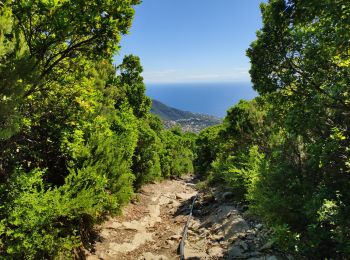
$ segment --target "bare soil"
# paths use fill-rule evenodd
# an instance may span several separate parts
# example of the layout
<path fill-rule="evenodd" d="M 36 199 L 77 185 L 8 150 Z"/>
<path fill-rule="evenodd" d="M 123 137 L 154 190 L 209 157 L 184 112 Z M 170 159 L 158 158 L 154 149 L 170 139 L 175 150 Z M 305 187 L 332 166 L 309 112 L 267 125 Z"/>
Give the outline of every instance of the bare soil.
<path fill-rule="evenodd" d="M 85 257 L 89 260 L 103 259 L 108 260 L 130 259 L 134 260 L 143 259 L 151 260 L 158 259 L 179 259 L 179 245 L 188 216 L 193 199 L 198 192 L 195 187 L 192 176 L 188 176 L 181 179 L 171 180 L 145 185 L 137 195 L 136 200 L 124 208 L 121 216 L 111 218 L 102 224 L 96 227 L 97 238 L 91 251 L 85 250 Z M 263 229 L 261 224 L 246 220 L 242 210 L 234 204 L 229 192 L 217 191 L 208 189 L 200 192 L 194 208 L 185 246 L 185 259 L 249 259 L 253 260 L 262 259 L 272 260 L 290 258 L 285 255 L 279 254 L 272 249 L 273 245 L 268 239 L 268 232 Z"/>

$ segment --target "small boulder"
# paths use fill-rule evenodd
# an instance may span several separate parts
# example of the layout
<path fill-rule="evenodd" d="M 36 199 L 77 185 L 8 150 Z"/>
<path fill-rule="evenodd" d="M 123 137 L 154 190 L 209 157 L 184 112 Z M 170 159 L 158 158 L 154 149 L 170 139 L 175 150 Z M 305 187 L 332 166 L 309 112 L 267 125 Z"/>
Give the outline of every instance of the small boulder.
<path fill-rule="evenodd" d="M 161 255 L 155 255 L 149 252 L 146 253 L 145 253 L 139 258 L 137 259 L 140 260 L 168 260 L 168 257 Z"/>
<path fill-rule="evenodd" d="M 180 235 L 174 235 L 169 238 L 172 240 L 179 240 L 183 237 Z"/>
<path fill-rule="evenodd" d="M 266 260 L 277 260 L 279 259 L 275 256 L 273 255 L 272 256 L 268 256 L 267 255 Z"/>
<path fill-rule="evenodd" d="M 233 197 L 235 195 L 231 192 L 224 192 L 222 195 L 222 200 L 227 200 Z"/>
<path fill-rule="evenodd" d="M 228 253 L 228 258 L 231 259 L 242 259 L 244 257 L 244 253 L 240 246 L 235 246 L 231 248 Z"/>
<path fill-rule="evenodd" d="M 260 249 L 260 250 L 264 250 L 269 249 L 273 246 L 274 242 L 275 241 L 271 240 L 269 241 L 263 245 Z"/>
<path fill-rule="evenodd" d="M 174 240 L 170 240 L 172 239 L 168 240 L 167 239 L 166 243 L 172 246 L 173 245 L 175 244 Z"/>
<path fill-rule="evenodd" d="M 221 247 L 215 246 L 211 248 L 208 251 L 208 255 L 213 258 L 218 258 L 223 256 L 223 249 Z"/>
<path fill-rule="evenodd" d="M 238 245 L 242 248 L 244 252 L 248 251 L 249 247 L 247 243 L 243 241 L 241 241 L 238 243 L 236 244 Z"/>
<path fill-rule="evenodd" d="M 264 226 L 262 224 L 258 224 L 254 226 L 256 227 L 255 228 L 259 230 L 260 229 Z"/>

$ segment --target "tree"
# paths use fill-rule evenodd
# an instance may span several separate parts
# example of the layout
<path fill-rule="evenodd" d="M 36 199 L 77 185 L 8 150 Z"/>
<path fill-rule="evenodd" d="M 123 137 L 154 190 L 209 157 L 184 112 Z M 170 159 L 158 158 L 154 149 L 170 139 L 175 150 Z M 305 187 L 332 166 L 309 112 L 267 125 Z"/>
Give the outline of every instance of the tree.
<path fill-rule="evenodd" d="M 124 100 L 116 109 L 115 101 L 120 94 L 123 86 L 117 84 L 116 72 L 111 62 L 112 56 L 119 42 L 121 34 L 125 34 L 130 26 L 133 14 L 133 5 L 139 1 L 119 1 L 115 3 L 108 1 L 39 1 L 2 1 L 0 9 L 0 73 L 0 123 L 1 127 L 0 140 L 0 254 L 7 258 L 43 259 L 57 257 L 72 258 L 72 250 L 82 245 L 89 233 L 93 224 L 107 214 L 117 212 L 123 204 L 127 203 L 133 193 L 133 184 L 134 176 L 131 171 L 132 159 L 137 142 L 138 132 L 136 119 L 126 97 L 120 97 Z"/>
<path fill-rule="evenodd" d="M 119 77 L 119 81 L 122 86 L 124 86 L 125 95 L 129 103 L 133 109 L 136 116 L 140 118 L 144 117 L 149 111 L 151 107 L 151 99 L 145 95 L 145 86 L 141 74 L 143 70 L 139 57 L 133 56 L 134 55 L 129 55 L 124 57 L 123 62 L 117 68 L 120 74 Z"/>
<path fill-rule="evenodd" d="M 109 1 L 36 1 L 32 2 L 24 1 L 10 1 L 6 0 L 1 7 L 1 15 L 3 22 L 2 45 L 3 52 L 1 56 L 4 61 L 3 69 L 1 87 L 2 98 L 1 103 L 2 111 L 12 111 L 11 116 L 1 119 L 0 125 L 4 126 L 3 137 L 8 138 L 11 134 L 10 129 L 15 129 L 18 116 L 14 116 L 15 112 L 19 115 L 27 112 L 22 107 L 26 100 L 35 92 L 48 92 L 52 83 L 66 74 L 77 70 L 76 61 L 82 57 L 94 60 L 111 59 L 117 47 L 122 34 L 126 34 L 131 24 L 134 12 L 133 5 L 138 4 L 139 0 L 123 0 L 116 3 Z"/>
<path fill-rule="evenodd" d="M 349 169 L 349 105 L 349 35 L 350 6 L 348 1 L 327 1 L 271 0 L 266 4 L 262 4 L 263 27 L 257 34 L 257 40 L 253 42 L 247 53 L 252 63 L 251 74 L 254 88 L 270 102 L 269 117 L 274 119 L 276 125 L 270 140 L 279 140 L 272 144 L 267 156 L 267 163 L 263 171 L 257 205 L 262 216 L 286 236 L 289 231 L 294 237 L 288 245 L 313 257 L 331 257 L 342 258 L 350 253 L 349 224 L 346 220 L 350 209 L 349 188 L 350 179 L 348 175 Z"/>

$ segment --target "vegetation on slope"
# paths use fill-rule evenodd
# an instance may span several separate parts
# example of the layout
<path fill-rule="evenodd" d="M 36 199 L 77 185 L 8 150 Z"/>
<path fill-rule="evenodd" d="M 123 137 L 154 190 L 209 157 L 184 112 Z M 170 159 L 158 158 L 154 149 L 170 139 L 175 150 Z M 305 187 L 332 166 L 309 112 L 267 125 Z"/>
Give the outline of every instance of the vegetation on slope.
<path fill-rule="evenodd" d="M 172 128 L 175 126 L 180 126 L 184 131 L 197 133 L 201 130 L 207 127 L 219 124 L 223 121 L 221 119 L 216 117 L 204 114 L 190 112 L 177 109 L 166 105 L 156 100 L 152 100 L 151 114 L 152 113 L 159 116 L 163 121 L 166 128 Z"/>
<path fill-rule="evenodd" d="M 11 259 L 32 259 L 71 258 L 73 251 L 87 241 L 92 225 L 108 214 L 117 213 L 123 205 L 129 201 L 135 189 L 144 183 L 172 175 L 180 175 L 192 171 L 192 136 L 184 135 L 179 130 L 165 131 L 159 119 L 150 114 L 151 101 L 145 94 L 145 88 L 141 75 L 142 69 L 139 59 L 132 55 L 125 57 L 122 63 L 115 68 L 112 64 L 112 58 L 122 35 L 128 32 L 134 12 L 133 6 L 140 1 L 135 0 L 109 1 L 39 1 L 2 1 L 0 8 L 0 198 L 0 256 Z"/>
<path fill-rule="evenodd" d="M 349 56 L 349 37 L 350 5 L 348 1 L 325 1 L 271 0 L 261 6 L 263 17 L 263 27 L 257 34 L 257 40 L 252 43 L 247 53 L 251 61 L 252 67 L 250 72 L 255 89 L 261 96 L 250 102 L 242 101 L 230 109 L 222 125 L 207 129 L 199 135 L 196 168 L 209 176 L 209 180 L 224 182 L 232 187 L 237 199 L 248 201 L 251 211 L 256 213 L 274 229 L 275 241 L 283 248 L 313 259 L 344 259 L 350 255 L 350 224 L 349 220 L 350 206 L 350 174 L 349 153 L 350 149 L 349 114 L 350 103 L 349 96 L 350 75 Z"/>
<path fill-rule="evenodd" d="M 179 119 L 190 119 L 196 117 L 196 114 L 193 113 L 188 111 L 185 111 L 168 106 L 157 100 L 152 100 L 152 104 L 151 111 L 154 114 L 159 115 L 161 119 L 166 120 L 171 120 L 175 121 Z"/>
<path fill-rule="evenodd" d="M 349 75 L 350 4 L 346 0 L 330 1 L 271 0 L 262 6 L 263 27 L 247 52 L 252 64 L 251 73 L 253 83 L 260 96 L 252 101 L 242 101 L 229 110 L 223 124 L 205 129 L 194 142 L 195 135 L 182 133 L 179 129 L 164 130 L 160 119 L 150 113 L 151 101 L 145 94 L 145 87 L 141 76 L 142 68 L 139 58 L 129 55 L 116 67 L 112 65 L 112 59 L 121 38 L 130 28 L 137 0 L 106 1 L 14 1 L 1 1 L 0 13 L 0 256 L 11 259 L 32 259 L 71 258 L 74 251 L 87 240 L 91 226 L 107 215 L 120 211 L 121 206 L 129 201 L 134 191 L 147 182 L 171 176 L 192 172 L 194 158 L 196 170 L 213 181 L 224 182 L 232 187 L 237 199 L 248 202 L 251 211 L 257 214 L 274 229 L 275 240 L 282 248 L 313 258 L 346 258 L 350 253 L 350 189 Z"/>

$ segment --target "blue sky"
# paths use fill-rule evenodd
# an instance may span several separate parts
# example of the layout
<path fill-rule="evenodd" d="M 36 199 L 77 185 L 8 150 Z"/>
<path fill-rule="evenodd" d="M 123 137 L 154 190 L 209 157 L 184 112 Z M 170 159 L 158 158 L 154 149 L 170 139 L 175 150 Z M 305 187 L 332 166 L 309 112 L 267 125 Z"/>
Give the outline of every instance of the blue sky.
<path fill-rule="evenodd" d="M 249 82 L 249 59 L 244 55 L 251 42 L 256 38 L 255 33 L 261 26 L 261 16 L 259 6 L 260 0 L 143 0 L 142 4 L 136 7 L 136 15 L 129 35 L 122 37 L 120 54 L 115 57 L 115 62 L 120 64 L 122 57 L 126 54 L 133 54 L 140 57 L 144 70 L 143 76 L 146 83 L 214 82 Z"/>

